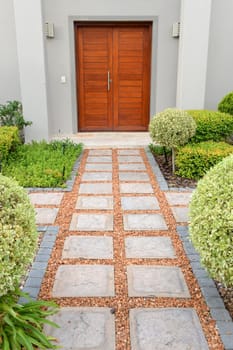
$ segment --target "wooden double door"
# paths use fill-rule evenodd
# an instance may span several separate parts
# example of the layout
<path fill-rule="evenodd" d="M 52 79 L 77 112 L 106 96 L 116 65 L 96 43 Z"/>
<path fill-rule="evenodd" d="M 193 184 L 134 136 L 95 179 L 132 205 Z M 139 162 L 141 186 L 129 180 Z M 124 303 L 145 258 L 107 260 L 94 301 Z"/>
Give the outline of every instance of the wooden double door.
<path fill-rule="evenodd" d="M 116 24 L 106 23 L 102 25 L 75 23 L 76 41 L 76 69 L 77 89 L 78 111 L 78 127 L 79 131 L 143 131 L 148 129 L 150 97 L 150 75 L 151 53 L 151 23 L 127 24 L 120 23 Z"/>

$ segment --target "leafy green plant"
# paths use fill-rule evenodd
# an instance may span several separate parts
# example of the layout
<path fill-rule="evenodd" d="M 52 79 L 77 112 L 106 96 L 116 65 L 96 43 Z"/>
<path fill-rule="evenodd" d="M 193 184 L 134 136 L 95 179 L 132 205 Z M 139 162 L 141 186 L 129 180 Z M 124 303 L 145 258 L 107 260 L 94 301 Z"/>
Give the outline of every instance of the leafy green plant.
<path fill-rule="evenodd" d="M 210 141 L 194 144 L 188 144 L 178 150 L 176 158 L 176 163 L 177 169 L 176 174 L 182 177 L 193 179 L 199 179 L 213 166 L 219 162 L 224 158 L 233 152 L 233 146 L 223 142 L 216 142 Z"/>
<path fill-rule="evenodd" d="M 3 176 L 0 173 L 0 282 L 0 296 L 7 294 L 9 291 L 13 291 L 17 287 L 22 276 L 25 272 L 28 265 L 32 262 L 37 246 L 37 240 L 38 236 L 35 223 L 35 214 L 34 209 L 25 190 L 18 185 L 14 180 Z"/>
<path fill-rule="evenodd" d="M 4 126 L 6 127 L 0 127 L 0 160 L 5 159 L 8 157 L 9 152 L 14 150 L 15 148 L 16 150 L 16 146 L 20 144 L 19 136 L 17 127 L 12 126 L 10 127 Z"/>
<path fill-rule="evenodd" d="M 190 142 L 196 143 L 211 140 L 216 142 L 224 140 L 233 133 L 233 118 L 228 114 L 214 111 L 204 110 L 189 110 L 188 113 L 192 116 L 196 123 L 197 127 L 195 135 L 191 138 Z"/>
<path fill-rule="evenodd" d="M 23 114 L 23 111 L 21 102 L 15 100 L 13 101 L 8 101 L 5 105 L 1 104 L 0 107 L 0 124 L 3 126 L 17 126 L 19 130 L 24 128 L 23 127 L 31 125 L 33 123 L 30 121 L 25 121 Z"/>
<path fill-rule="evenodd" d="M 175 109 L 167 109 L 155 115 L 152 119 L 149 126 L 150 135 L 153 141 L 161 145 L 172 149 L 172 159 L 173 173 L 175 170 L 175 149 L 180 146 L 184 145 L 195 133 L 196 128 L 196 124 L 192 117 L 186 112 L 181 110 Z"/>
<path fill-rule="evenodd" d="M 233 155 L 230 155 L 212 168 L 208 172 L 198 183 L 197 188 L 192 197 L 190 208 L 190 237 L 195 247 L 200 254 L 202 263 L 207 269 L 212 277 L 228 286 L 233 286 L 233 197 Z"/>
<path fill-rule="evenodd" d="M 22 187 L 65 187 L 64 183 L 70 175 L 75 161 L 82 151 L 82 144 L 76 144 L 68 140 L 62 141 L 55 141 L 48 143 L 44 141 L 40 142 L 33 142 L 30 144 L 25 144 L 18 147 L 16 151 L 10 154 L 7 160 L 2 163 L 2 173 L 7 176 L 14 177 Z"/>
<path fill-rule="evenodd" d="M 158 145 L 155 145 L 151 143 L 150 142 L 149 147 L 150 151 L 155 155 L 163 155 L 165 159 L 166 164 L 168 161 L 167 156 L 171 154 L 171 149 L 167 147 Z"/>
<path fill-rule="evenodd" d="M 218 109 L 219 111 L 224 113 L 228 113 L 233 116 L 233 91 L 224 96 L 223 98 L 218 105 Z"/>
<path fill-rule="evenodd" d="M 45 318 L 57 312 L 57 306 L 55 303 L 46 301 L 37 301 L 29 300 L 29 302 L 25 304 L 21 304 L 17 303 L 18 297 L 23 295 L 25 298 L 25 295 L 18 291 L 17 292 L 0 297 L 0 349 L 7 350 L 32 350 L 37 348 L 44 349 L 53 349 L 57 348 L 52 341 L 55 340 L 54 339 L 44 334 L 43 329 L 44 324 L 48 324 L 54 327 L 58 327 L 56 324 Z"/>

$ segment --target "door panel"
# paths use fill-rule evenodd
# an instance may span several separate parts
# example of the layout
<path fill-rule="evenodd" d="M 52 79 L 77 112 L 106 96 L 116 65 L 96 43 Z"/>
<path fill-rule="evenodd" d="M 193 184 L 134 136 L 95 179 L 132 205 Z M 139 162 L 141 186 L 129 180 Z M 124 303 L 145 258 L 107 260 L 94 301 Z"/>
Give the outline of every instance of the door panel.
<path fill-rule="evenodd" d="M 77 43 L 76 45 L 78 53 L 77 57 L 78 75 L 78 102 L 79 124 L 79 131 L 104 130 L 112 130 L 112 93 L 107 90 L 107 72 L 112 70 L 112 30 L 107 28 L 88 28 L 78 28 Z"/>
<path fill-rule="evenodd" d="M 79 122 L 79 131 L 104 130 L 135 131 L 148 129 L 149 115 L 150 79 L 151 29 L 151 25 L 147 24 L 130 25 L 120 24 L 116 25 L 111 24 L 103 26 L 93 25 L 80 27 L 76 26 L 77 74 L 77 87 Z M 108 85 L 108 71 L 110 80 Z"/>

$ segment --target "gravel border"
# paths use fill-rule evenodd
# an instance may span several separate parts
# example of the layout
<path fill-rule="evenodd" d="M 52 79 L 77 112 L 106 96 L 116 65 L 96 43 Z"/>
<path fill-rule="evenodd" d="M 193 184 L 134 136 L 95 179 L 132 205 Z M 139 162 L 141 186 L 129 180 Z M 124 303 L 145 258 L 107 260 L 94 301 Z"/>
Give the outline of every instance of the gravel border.
<path fill-rule="evenodd" d="M 198 253 L 193 246 L 189 238 L 189 232 L 187 226 L 177 226 L 177 232 L 183 244 L 184 249 L 192 267 L 195 276 L 199 284 L 201 291 L 206 302 L 210 310 L 211 316 L 216 322 L 216 326 L 219 332 L 222 341 L 226 350 L 233 350 L 233 322 L 229 313 L 226 309 L 225 306 L 212 278 L 209 277 L 207 272 L 201 265 L 200 261 L 200 257 Z M 164 177 L 158 165 L 149 149 L 145 149 L 146 154 L 160 188 L 163 191 L 177 191 L 175 192 L 193 191 L 193 188 L 169 188 L 167 182 Z"/>

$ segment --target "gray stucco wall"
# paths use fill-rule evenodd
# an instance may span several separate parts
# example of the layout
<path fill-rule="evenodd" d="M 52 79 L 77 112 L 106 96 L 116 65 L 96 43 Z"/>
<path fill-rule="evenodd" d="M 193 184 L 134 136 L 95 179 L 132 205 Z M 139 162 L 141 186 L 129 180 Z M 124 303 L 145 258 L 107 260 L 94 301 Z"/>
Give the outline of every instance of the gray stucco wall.
<path fill-rule="evenodd" d="M 233 13 L 233 0 L 212 0 L 212 10 L 210 28 L 208 63 L 206 87 L 205 109 L 217 109 L 217 105 L 225 94 L 233 90 L 233 47 L 232 43 L 233 27 L 232 15 Z"/>
<path fill-rule="evenodd" d="M 43 0 L 43 7 L 44 21 L 54 23 L 55 27 L 55 39 L 46 39 L 46 53 L 49 111 L 49 122 L 50 135 L 61 133 L 71 133 L 77 131 L 75 85 L 74 44 L 73 30 L 72 21 L 79 18 L 88 20 L 95 19 L 113 20 L 125 19 L 132 20 L 146 18 L 154 18 L 153 47 L 152 71 L 153 76 L 152 85 L 153 96 L 151 98 L 151 114 L 162 110 L 167 107 L 174 107 L 176 102 L 177 61 L 178 51 L 178 40 L 171 37 L 173 23 L 179 21 L 180 13 L 180 0 L 107 0 L 65 0 Z M 60 81 L 62 75 L 66 76 L 67 82 L 63 85 Z"/>
<path fill-rule="evenodd" d="M 16 41 L 15 22 L 14 17 L 13 0 L 0 0 L 0 103 L 4 103 L 8 100 L 20 100 L 20 96 L 19 73 L 17 56 Z"/>

